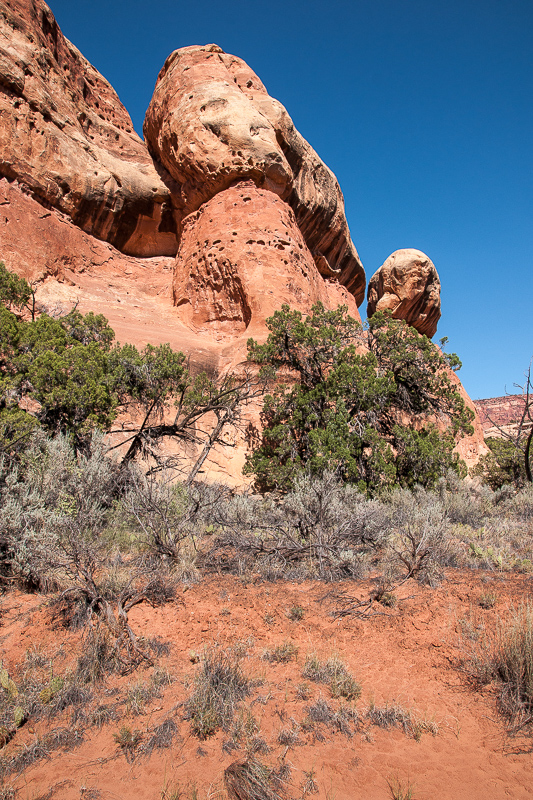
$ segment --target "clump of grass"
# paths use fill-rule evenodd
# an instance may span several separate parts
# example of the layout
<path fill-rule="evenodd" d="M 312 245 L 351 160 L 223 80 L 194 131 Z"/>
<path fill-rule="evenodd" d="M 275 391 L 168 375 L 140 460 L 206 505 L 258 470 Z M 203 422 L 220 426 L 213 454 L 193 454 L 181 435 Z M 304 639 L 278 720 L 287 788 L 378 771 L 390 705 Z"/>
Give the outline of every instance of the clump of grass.
<path fill-rule="evenodd" d="M 308 684 L 302 681 L 296 688 L 296 694 L 298 699 L 305 700 L 309 700 L 311 693 L 310 688 Z"/>
<path fill-rule="evenodd" d="M 135 756 L 135 752 L 142 739 L 142 735 L 140 731 L 131 729 L 128 725 L 122 725 L 117 733 L 114 734 L 113 737 L 116 743 L 123 751 L 126 757 L 127 761 L 132 762 Z"/>
<path fill-rule="evenodd" d="M 300 730 L 300 726 L 292 720 L 292 724 L 288 727 L 282 728 L 278 735 L 277 740 L 279 744 L 291 747 L 302 743 L 299 737 Z"/>
<path fill-rule="evenodd" d="M 398 602 L 398 597 L 391 591 L 381 586 L 377 591 L 375 595 L 375 600 L 385 607 L 390 608 L 394 608 Z"/>
<path fill-rule="evenodd" d="M 308 771 L 303 770 L 303 780 L 300 787 L 302 791 L 303 798 L 310 794 L 319 794 L 319 787 L 315 779 L 315 771 L 316 770 L 312 769 Z"/>
<path fill-rule="evenodd" d="M 413 787 L 409 780 L 404 786 L 403 782 L 396 778 L 392 778 L 386 782 L 390 792 L 391 800 L 414 800 Z"/>
<path fill-rule="evenodd" d="M 335 709 L 322 698 L 306 709 L 307 715 L 302 725 L 303 730 L 313 730 L 316 724 L 324 724 L 334 731 L 339 731 L 350 738 L 359 725 L 359 717 L 356 710 L 346 705 L 342 705 L 339 709 Z"/>
<path fill-rule="evenodd" d="M 80 789 L 80 800 L 100 800 L 102 794 L 100 790 L 95 787 L 89 787 L 81 786 Z"/>
<path fill-rule="evenodd" d="M 180 784 L 171 784 L 165 783 L 161 792 L 161 800 L 181 800 L 185 797 L 184 792 Z"/>
<path fill-rule="evenodd" d="M 288 610 L 287 615 L 288 619 L 294 622 L 300 621 L 304 618 L 305 612 L 302 606 L 294 605 Z"/>
<path fill-rule="evenodd" d="M 413 731 L 413 723 L 411 713 L 398 704 L 394 703 L 390 704 L 387 703 L 383 706 L 379 707 L 373 704 L 371 704 L 367 712 L 366 716 L 371 724 L 385 729 L 393 727 L 396 728 L 402 728 L 406 735 L 412 735 Z"/>
<path fill-rule="evenodd" d="M 84 644 L 83 652 L 78 660 L 75 677 L 83 684 L 94 684 L 100 681 L 109 673 L 119 669 L 119 663 L 116 645 L 112 640 L 111 634 L 103 626 L 97 625 L 89 631 Z"/>
<path fill-rule="evenodd" d="M 334 656 L 324 661 L 320 660 L 316 654 L 310 654 L 306 658 L 302 672 L 302 677 L 306 678 L 315 682 L 322 683 L 328 686 L 333 697 L 342 697 L 349 700 L 355 700 L 359 698 L 361 694 L 361 687 L 355 678 L 348 670 L 344 663 L 336 656 Z"/>
<path fill-rule="evenodd" d="M 112 704 L 108 705 L 104 704 L 98 704 L 95 708 L 90 711 L 86 716 L 87 725 L 94 726 L 100 729 L 106 724 L 112 721 L 116 721 L 118 719 L 117 710 L 117 704 Z"/>
<path fill-rule="evenodd" d="M 499 710 L 510 720 L 513 727 L 523 729 L 533 725 L 533 608 L 528 602 L 510 610 L 507 618 L 500 618 L 490 632 L 485 629 L 475 648 L 471 664 L 476 672 L 476 676 L 482 683 L 494 679 L 499 685 Z"/>
<path fill-rule="evenodd" d="M 481 593 L 479 597 L 479 604 L 481 608 L 487 610 L 493 608 L 496 604 L 498 600 L 498 595 L 494 592 L 490 591 L 486 591 Z"/>
<path fill-rule="evenodd" d="M 231 727 L 229 737 L 223 744 L 223 749 L 229 753 L 236 749 L 243 741 L 248 749 L 253 749 L 252 743 L 255 739 L 255 735 L 259 729 L 256 719 L 249 709 L 240 709 L 238 714 Z"/>
<path fill-rule="evenodd" d="M 281 800 L 284 796 L 282 782 L 277 772 L 254 757 L 250 757 L 241 762 L 234 762 L 227 767 L 224 773 L 224 781 L 230 800 Z"/>
<path fill-rule="evenodd" d="M 21 747 L 11 758 L 3 758 L 0 762 L 0 780 L 9 774 L 22 772 L 36 762 L 49 757 L 51 753 L 57 750 L 62 750 L 66 752 L 80 745 L 84 741 L 83 731 L 77 728 L 55 728 L 42 737 L 37 737 L 30 743 Z"/>
<path fill-rule="evenodd" d="M 152 753 L 154 749 L 161 749 L 170 748 L 176 735 L 178 734 L 178 728 L 175 722 L 171 719 L 166 719 L 158 726 L 154 730 L 151 736 L 143 747 L 143 752 L 149 757 Z"/>
<path fill-rule="evenodd" d="M 153 652 L 156 657 L 160 657 L 169 655 L 171 648 L 171 643 L 160 640 L 158 636 L 146 639 L 146 644 L 149 649 Z"/>
<path fill-rule="evenodd" d="M 194 691 L 186 705 L 186 717 L 191 720 L 193 733 L 203 740 L 213 734 L 220 728 L 227 730 L 233 719 L 237 704 L 250 693 L 250 680 L 243 674 L 240 664 L 240 659 L 231 648 L 225 649 L 215 646 L 206 652 L 201 670 L 196 677 Z"/>
<path fill-rule="evenodd" d="M 171 679 L 166 670 L 155 669 L 148 680 L 142 680 L 130 685 L 127 693 L 126 702 L 129 713 L 136 715 L 140 715 L 145 713 L 146 707 L 154 698 L 161 697 L 162 691 L 162 686 L 171 684 Z"/>
<path fill-rule="evenodd" d="M 385 729 L 394 728 L 400 728 L 408 736 L 419 742 L 424 733 L 429 733 L 433 736 L 437 736 L 439 732 L 439 725 L 434 720 L 420 717 L 414 714 L 397 703 L 387 703 L 383 706 L 379 707 L 372 703 L 365 714 L 367 721 L 371 724 Z"/>
<path fill-rule="evenodd" d="M 299 648 L 290 641 L 286 641 L 271 650 L 265 651 L 263 658 L 271 662 L 286 663 L 297 659 Z"/>

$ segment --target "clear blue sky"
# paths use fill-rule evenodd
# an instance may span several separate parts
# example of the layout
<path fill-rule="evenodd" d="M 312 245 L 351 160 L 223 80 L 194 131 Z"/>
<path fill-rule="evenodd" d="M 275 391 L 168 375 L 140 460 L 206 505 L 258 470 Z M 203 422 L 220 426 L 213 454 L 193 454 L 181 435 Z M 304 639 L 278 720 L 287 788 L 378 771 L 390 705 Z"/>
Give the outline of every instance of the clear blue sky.
<path fill-rule="evenodd" d="M 421 248 L 434 262 L 442 280 L 442 314 L 435 340 L 447 335 L 450 350 L 458 353 L 464 363 L 460 376 L 472 399 L 502 395 L 520 381 L 533 353 L 533 0 L 283 0 L 210 0 L 140 2 L 136 0 L 51 0 L 51 7 L 64 33 L 112 84 L 128 110 L 139 133 L 159 70 L 169 52 L 184 45 L 214 43 L 245 60 L 261 78 L 271 95 L 283 102 L 298 128 L 335 173 L 343 191 L 352 236 L 369 278 L 393 250 L 405 247 Z"/>

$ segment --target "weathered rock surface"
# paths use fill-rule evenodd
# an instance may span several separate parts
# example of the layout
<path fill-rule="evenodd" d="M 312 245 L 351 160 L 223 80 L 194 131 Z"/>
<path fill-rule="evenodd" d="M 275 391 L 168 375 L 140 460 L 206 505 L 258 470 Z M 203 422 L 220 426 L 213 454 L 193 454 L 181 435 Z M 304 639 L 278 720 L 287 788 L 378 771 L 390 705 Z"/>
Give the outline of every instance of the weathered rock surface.
<path fill-rule="evenodd" d="M 234 336 L 247 330 L 249 335 L 262 335 L 265 331 L 265 321 L 284 302 L 307 313 L 315 302 L 322 301 L 328 308 L 344 301 L 349 305 L 351 314 L 360 318 L 352 296 L 339 285 L 335 288 L 322 279 L 297 224 L 292 209 L 271 191 L 258 188 L 252 180 L 240 181 L 218 194 L 185 219 L 174 275 L 173 292 L 175 305 L 181 310 L 180 317 L 199 330 L 210 330 L 215 334 L 228 331 Z"/>
<path fill-rule="evenodd" d="M 186 47 L 172 52 L 160 73 L 144 124 L 145 137 L 151 152 L 170 174 L 180 188 L 177 201 L 186 217 L 238 179 L 249 178 L 259 187 L 271 191 L 290 204 L 294 211 L 298 225 L 320 273 L 326 277 L 335 276 L 355 297 L 358 305 L 364 299 L 365 279 L 363 267 L 351 241 L 344 211 L 344 199 L 335 177 L 295 128 L 284 107 L 270 96 L 257 76 L 241 59 L 225 53 L 216 45 Z"/>
<path fill-rule="evenodd" d="M 223 347 L 211 335 L 203 336 L 183 324 L 172 302 L 173 257 L 137 258 L 125 255 L 108 243 L 99 240 L 81 230 L 65 215 L 55 209 L 45 209 L 19 185 L 0 178 L 0 257 L 10 269 L 36 285 L 38 303 L 54 313 L 67 313 L 75 304 L 81 312 L 96 311 L 107 316 L 119 342 L 131 342 L 141 347 L 148 343 L 157 344 L 168 342 L 175 349 L 188 353 L 193 367 L 216 370 L 229 366 L 231 353 L 222 354 Z M 242 351 L 246 350 L 244 341 Z"/>
<path fill-rule="evenodd" d="M 344 303 L 355 318 L 364 295 L 364 272 L 348 232 L 342 195 L 336 179 L 294 127 L 285 109 L 268 95 L 263 85 L 245 63 L 214 46 L 184 48 L 169 57 L 161 74 L 144 124 L 150 151 L 134 132 L 128 115 L 111 86 L 64 37 L 44 0 L 0 0 L 0 258 L 12 269 L 35 283 L 38 301 L 50 309 L 98 310 L 108 318 L 120 342 L 167 343 L 189 355 L 193 367 L 215 372 L 239 369 L 246 357 L 246 338 L 266 339 L 265 319 L 285 302 L 305 313 L 319 299 L 328 309 Z M 215 474 L 240 484 L 246 444 L 239 438 L 228 457 L 226 450 L 212 453 Z M 481 447 L 477 429 L 472 443 L 464 440 L 462 455 L 472 462 Z M 427 299 L 422 305 L 411 302 L 408 322 L 418 314 L 429 316 Z M 259 423 L 259 407 L 247 411 L 249 424 Z"/>
<path fill-rule="evenodd" d="M 140 256 L 171 255 L 177 251 L 176 223 L 170 190 L 160 178 L 144 143 L 135 133 L 129 116 L 112 87 L 62 34 L 51 11 L 42 0 L 10 0 L 0 3 L 0 175 L 25 185 L 43 205 L 61 210 L 85 231 L 112 244 L 124 253 Z"/>
<path fill-rule="evenodd" d="M 502 430 L 511 434 L 515 433 L 523 417 L 527 401 L 525 393 L 493 398 L 476 400 L 474 404 L 484 430 L 485 436 L 498 438 L 502 437 Z M 527 421 L 523 425 L 523 430 L 528 431 L 532 425 Z"/>
<path fill-rule="evenodd" d="M 367 316 L 370 317 L 377 311 L 391 310 L 393 318 L 403 319 L 422 334 L 430 338 L 435 334 L 441 314 L 440 305 L 440 281 L 436 268 L 428 256 L 416 249 L 400 249 L 391 254 L 371 278 L 368 288 L 368 297 Z"/>

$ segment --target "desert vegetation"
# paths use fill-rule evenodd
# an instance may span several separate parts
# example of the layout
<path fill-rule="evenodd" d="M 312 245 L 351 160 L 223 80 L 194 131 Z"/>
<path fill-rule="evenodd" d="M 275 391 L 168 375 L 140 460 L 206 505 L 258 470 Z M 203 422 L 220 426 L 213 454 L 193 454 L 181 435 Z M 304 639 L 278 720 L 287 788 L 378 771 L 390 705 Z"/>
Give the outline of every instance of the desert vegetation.
<path fill-rule="evenodd" d="M 39 309 L 29 286 L 2 268 L 0 322 L 0 596 L 22 591 L 43 598 L 49 623 L 77 641 L 70 658 L 29 652 L 18 662 L 6 654 L 0 666 L 0 783 L 7 799 L 13 777 L 54 754 L 82 746 L 93 730 L 108 729 L 116 750 L 130 765 L 174 746 L 184 729 L 197 740 L 200 755 L 205 743 L 219 737 L 222 753 L 240 755 L 226 767 L 218 797 L 257 799 L 314 795 L 318 783 L 312 767 L 295 783 L 286 753 L 337 736 L 372 741 L 374 729 L 398 731 L 414 741 L 439 734 L 440 723 L 390 696 L 379 703 L 334 647 L 322 652 L 303 645 L 298 633 L 314 623 L 308 607 L 296 596 L 284 607 L 282 623 L 265 607 L 261 618 L 274 637 L 268 647 L 257 647 L 253 639 L 211 643 L 199 651 L 190 651 L 185 671 L 176 677 L 162 665 L 175 643 L 148 636 L 132 619 L 141 608 L 185 607 L 184 591 L 215 579 L 271 586 L 314 582 L 323 588 L 331 620 L 358 621 L 399 618 L 414 592 L 436 590 L 455 571 L 485 576 L 533 574 L 533 488 L 515 453 L 526 453 L 522 434 L 509 461 L 485 459 L 473 481 L 453 451 L 456 436 L 469 430 L 470 416 L 448 375 L 459 363 L 405 325 L 379 314 L 363 329 L 341 308 L 332 313 L 317 305 L 308 320 L 284 307 L 270 322 L 271 335 L 264 345 L 249 342 L 251 368 L 239 379 L 217 380 L 189 373 L 184 357 L 164 346 L 142 350 L 113 344 L 114 335 L 103 317 L 72 312 L 57 318 Z M 473 613 L 459 625 L 460 654 L 455 668 L 476 687 L 492 686 L 508 733 L 529 737 L 533 729 L 533 642 L 531 605 L 499 608 L 499 594 L 489 588 L 479 593 L 477 613 L 495 615 L 491 629 Z M 246 404 L 263 396 L 264 431 L 245 467 L 253 482 L 246 492 L 200 481 L 202 465 L 228 425 L 237 425 Z M 265 733 L 257 709 L 270 703 L 274 678 L 295 669 L 299 678 L 290 692 L 291 713 L 281 710 L 275 735 Z M 197 448 L 193 459 L 165 458 L 157 445 L 166 435 Z M 156 723 L 140 724 L 151 708 L 173 691 L 178 681 L 180 697 Z M 193 797 L 195 789 L 164 783 L 160 797 Z M 388 783 L 392 796 L 409 796 L 394 777 Z M 228 600 L 216 613 L 230 624 L 232 608 Z M 114 438 L 120 420 L 120 448 Z"/>

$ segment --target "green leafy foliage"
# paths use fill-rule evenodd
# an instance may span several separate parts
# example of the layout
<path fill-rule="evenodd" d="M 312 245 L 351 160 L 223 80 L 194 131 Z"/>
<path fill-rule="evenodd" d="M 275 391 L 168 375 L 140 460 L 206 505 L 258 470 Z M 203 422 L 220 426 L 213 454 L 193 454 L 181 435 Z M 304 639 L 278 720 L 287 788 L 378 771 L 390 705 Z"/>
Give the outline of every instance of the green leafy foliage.
<path fill-rule="evenodd" d="M 15 309 L 20 311 L 27 306 L 32 295 L 32 289 L 26 280 L 8 271 L 4 263 L 0 261 L 0 303 L 9 309 Z"/>
<path fill-rule="evenodd" d="M 450 371 L 461 367 L 457 357 L 441 353 L 430 340 L 402 322 L 383 314 L 375 314 L 364 328 L 348 314 L 345 306 L 330 312 L 318 303 L 307 318 L 285 306 L 266 322 L 271 332 L 266 343 L 248 342 L 250 360 L 262 365 L 266 375 L 277 380 L 275 391 L 265 397 L 262 415 L 264 429 L 261 444 L 249 458 L 244 473 L 255 474 L 258 487 L 263 490 L 289 489 L 302 471 L 321 474 L 328 470 L 372 493 L 396 484 L 433 486 L 448 469 L 461 470 L 458 458 L 453 452 L 455 435 L 471 431 L 472 412 L 467 408 L 450 376 Z M 439 432 L 438 423 L 446 426 L 446 433 Z"/>
<path fill-rule="evenodd" d="M 182 353 L 173 351 L 169 344 L 149 345 L 140 350 L 131 344 L 114 344 L 114 332 L 103 315 L 90 312 L 83 316 L 76 308 L 62 318 L 55 318 L 46 313 L 35 314 L 35 303 L 29 308 L 28 303 L 33 294 L 28 282 L 10 273 L 0 263 L 0 452 L 13 455 L 26 446 L 37 426 L 50 435 L 66 434 L 78 451 L 87 451 L 94 429 L 109 431 L 120 413 L 128 413 L 130 421 L 115 431 L 120 434 L 119 447 L 125 447 L 124 461 L 128 462 L 142 454 L 160 462 L 157 443 L 165 437 L 172 437 L 200 447 L 200 454 L 189 475 L 191 481 L 200 469 L 211 448 L 221 437 L 224 427 L 239 422 L 240 405 L 262 393 L 262 385 L 248 376 L 213 380 L 203 373 L 191 377 Z M 210 423 L 200 427 L 197 422 L 207 416 Z"/>
<path fill-rule="evenodd" d="M 524 460 L 524 447 L 508 439 L 489 437 L 484 441 L 491 451 L 482 457 L 474 470 L 474 474 L 480 476 L 484 482 L 494 490 L 498 489 L 507 484 L 514 485 L 519 488 L 525 485 L 526 479 L 526 472 Z"/>

